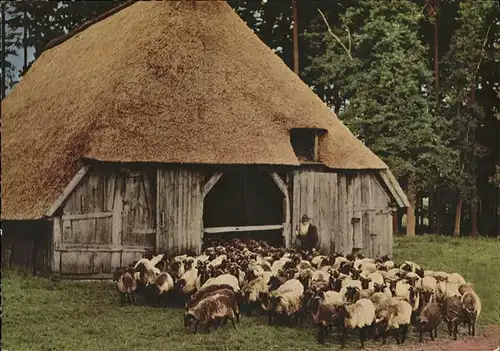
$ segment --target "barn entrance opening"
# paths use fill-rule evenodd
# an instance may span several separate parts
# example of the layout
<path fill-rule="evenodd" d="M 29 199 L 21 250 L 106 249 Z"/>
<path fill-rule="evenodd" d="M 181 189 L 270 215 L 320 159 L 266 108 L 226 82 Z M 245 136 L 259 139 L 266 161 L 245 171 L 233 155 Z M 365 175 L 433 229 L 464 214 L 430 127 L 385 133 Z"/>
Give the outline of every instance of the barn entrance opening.
<path fill-rule="evenodd" d="M 234 238 L 261 240 L 267 241 L 270 245 L 277 246 L 283 245 L 283 224 L 285 220 L 284 195 L 269 173 L 262 171 L 246 169 L 242 170 L 232 170 L 228 172 L 224 172 L 204 198 L 203 219 L 203 246 L 210 246 L 216 243 Z"/>

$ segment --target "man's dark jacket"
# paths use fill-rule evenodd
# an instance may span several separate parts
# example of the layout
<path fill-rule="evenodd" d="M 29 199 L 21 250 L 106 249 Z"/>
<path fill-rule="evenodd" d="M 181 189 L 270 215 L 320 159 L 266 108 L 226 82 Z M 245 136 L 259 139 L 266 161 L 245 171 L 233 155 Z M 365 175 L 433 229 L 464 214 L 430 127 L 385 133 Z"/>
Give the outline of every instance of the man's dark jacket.
<path fill-rule="evenodd" d="M 299 237 L 299 239 L 301 242 L 301 249 L 303 250 L 307 250 L 311 251 L 313 248 L 317 248 L 318 240 L 318 232 L 317 227 L 312 224 L 310 224 L 307 232 L 304 238 L 303 239 Z"/>

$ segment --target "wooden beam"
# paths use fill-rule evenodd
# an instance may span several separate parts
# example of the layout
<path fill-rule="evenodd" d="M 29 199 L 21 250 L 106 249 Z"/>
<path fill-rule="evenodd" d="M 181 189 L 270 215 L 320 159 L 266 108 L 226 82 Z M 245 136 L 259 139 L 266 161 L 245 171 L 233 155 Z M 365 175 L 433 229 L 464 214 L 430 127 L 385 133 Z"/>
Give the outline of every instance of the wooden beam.
<path fill-rule="evenodd" d="M 113 212 L 93 212 L 95 213 L 75 214 L 70 214 L 62 215 L 62 220 L 82 220 L 87 219 L 106 218 L 111 217 L 113 216 Z"/>
<path fill-rule="evenodd" d="M 85 244 L 61 244 L 57 246 L 57 251 L 62 252 L 143 252 L 155 249 L 153 246 L 137 246 L 115 245 L 107 245 Z"/>
<path fill-rule="evenodd" d="M 46 213 L 45 215 L 49 217 L 53 216 L 54 214 L 64 202 L 76 187 L 82 179 L 88 172 L 91 166 L 88 165 L 83 165 L 80 169 L 68 184 L 63 191 L 59 196 L 54 202 Z"/>
<path fill-rule="evenodd" d="M 379 171 L 380 176 L 400 207 L 410 207 L 410 204 L 406 195 L 399 184 L 399 183 L 393 174 L 389 169 Z"/>
<path fill-rule="evenodd" d="M 114 199 L 113 204 L 112 229 L 112 245 L 117 246 L 121 245 L 122 241 L 122 231 L 123 203 L 122 192 L 124 185 L 124 179 L 125 175 L 121 172 L 117 172 L 116 175 L 114 191 L 113 195 Z M 122 265 L 122 258 L 120 253 L 116 252 L 111 255 L 111 267 L 117 267 Z"/>
<path fill-rule="evenodd" d="M 290 222 L 291 218 L 290 209 L 290 199 L 287 185 L 285 183 L 277 173 L 274 172 L 269 174 L 278 187 L 282 191 L 284 198 L 285 216 L 283 226 L 283 231 L 282 235 L 284 236 L 285 240 L 285 247 L 289 248 L 291 245 L 290 230 L 291 226 Z"/>
<path fill-rule="evenodd" d="M 282 192 L 284 196 L 286 196 L 288 195 L 288 191 L 287 186 L 279 176 L 277 173 L 273 172 L 274 173 L 270 173 L 270 175 L 278 187 Z"/>
<path fill-rule="evenodd" d="M 156 231 L 155 244 L 155 251 L 157 252 L 159 251 L 160 237 L 161 233 L 160 222 L 160 201 L 162 201 L 162 199 L 160 199 L 160 191 L 161 187 L 163 184 L 163 174 L 162 169 L 158 168 L 157 167 L 156 174 L 156 191 L 155 196 L 156 200 L 155 219 L 155 227 Z"/>
<path fill-rule="evenodd" d="M 219 227 L 205 228 L 202 230 L 206 233 L 219 233 L 232 232 L 255 231 L 275 230 L 282 229 L 283 227 L 282 223 L 281 225 L 270 225 L 254 226 L 250 226 L 228 227 Z"/>
<path fill-rule="evenodd" d="M 319 154 L 319 139 L 317 131 L 314 135 L 314 153 L 313 158 L 314 162 L 318 162 Z"/>
<path fill-rule="evenodd" d="M 219 180 L 222 177 L 223 173 L 221 172 L 217 172 L 212 176 L 208 182 L 204 185 L 202 195 L 204 199 L 206 196 L 213 187 Z"/>

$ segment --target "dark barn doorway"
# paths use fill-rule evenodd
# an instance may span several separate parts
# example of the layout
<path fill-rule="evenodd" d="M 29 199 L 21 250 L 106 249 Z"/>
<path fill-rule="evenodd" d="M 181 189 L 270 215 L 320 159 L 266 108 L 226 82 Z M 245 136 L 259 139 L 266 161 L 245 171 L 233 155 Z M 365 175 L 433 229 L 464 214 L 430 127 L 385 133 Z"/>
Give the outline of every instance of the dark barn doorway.
<path fill-rule="evenodd" d="M 228 240 L 232 238 L 263 240 L 267 241 L 270 245 L 277 246 L 283 245 L 282 227 L 284 220 L 283 194 L 271 177 L 269 173 L 261 171 L 244 169 L 246 170 L 233 170 L 229 172 L 225 172 L 204 199 L 203 219 L 204 237 L 204 243 L 215 240 Z"/>

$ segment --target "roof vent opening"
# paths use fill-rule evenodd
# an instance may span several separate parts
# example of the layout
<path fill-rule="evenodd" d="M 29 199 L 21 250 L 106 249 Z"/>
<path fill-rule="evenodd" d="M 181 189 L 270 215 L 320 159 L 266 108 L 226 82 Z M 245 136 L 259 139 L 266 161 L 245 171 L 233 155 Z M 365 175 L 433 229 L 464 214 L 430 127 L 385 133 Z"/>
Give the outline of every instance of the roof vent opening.
<path fill-rule="evenodd" d="M 290 140 L 294 151 L 297 157 L 301 163 L 318 162 L 318 136 L 320 131 L 319 129 L 305 128 L 299 128 L 290 130 Z"/>

